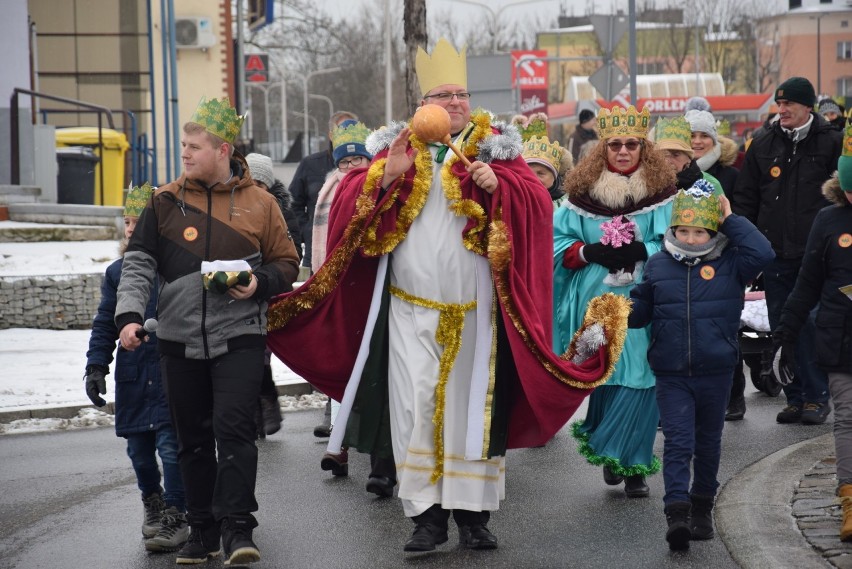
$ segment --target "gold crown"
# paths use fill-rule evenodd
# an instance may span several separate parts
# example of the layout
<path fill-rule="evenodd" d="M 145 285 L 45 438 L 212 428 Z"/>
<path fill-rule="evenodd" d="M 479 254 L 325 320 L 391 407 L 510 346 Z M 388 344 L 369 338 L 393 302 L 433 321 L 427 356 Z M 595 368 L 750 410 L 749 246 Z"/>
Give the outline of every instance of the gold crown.
<path fill-rule="evenodd" d="M 607 139 L 618 136 L 630 136 L 642 139 L 646 138 L 650 122 L 650 113 L 646 106 L 640 113 L 631 104 L 626 110 L 618 106 L 614 106 L 611 111 L 605 108 L 599 110 L 597 118 L 602 139 Z"/>
<path fill-rule="evenodd" d="M 528 141 L 533 137 L 547 137 L 547 115 L 540 112 L 532 114 L 528 117 L 521 115 L 516 115 L 512 118 L 512 122 L 518 129 L 524 142 Z"/>
<path fill-rule="evenodd" d="M 534 136 L 524 143 L 522 155 L 527 162 L 543 163 L 552 167 L 557 176 L 561 168 L 564 150 L 557 141 L 550 142 L 546 136 L 540 137 Z"/>
<path fill-rule="evenodd" d="M 210 133 L 232 144 L 238 135 L 246 116 L 238 116 L 235 110 L 230 104 L 228 97 L 208 99 L 203 96 L 197 108 L 189 121 L 201 125 Z"/>
<path fill-rule="evenodd" d="M 448 84 L 460 85 L 465 88 L 467 87 L 466 47 L 457 52 L 453 46 L 444 38 L 440 38 L 433 49 L 431 56 L 419 47 L 415 59 L 415 68 L 422 96 L 437 86 Z"/>
<path fill-rule="evenodd" d="M 339 125 L 334 128 L 331 135 L 332 143 L 332 147 L 336 148 L 344 144 L 351 143 L 365 144 L 366 139 L 371 132 L 362 122 L 354 122 L 354 124 L 348 124 L 345 126 Z"/>

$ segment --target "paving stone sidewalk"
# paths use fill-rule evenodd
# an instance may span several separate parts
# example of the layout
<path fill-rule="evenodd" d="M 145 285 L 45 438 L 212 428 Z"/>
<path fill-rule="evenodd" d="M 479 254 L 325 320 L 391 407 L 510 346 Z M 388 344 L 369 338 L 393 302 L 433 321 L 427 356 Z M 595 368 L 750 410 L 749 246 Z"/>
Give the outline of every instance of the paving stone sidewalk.
<path fill-rule="evenodd" d="M 842 513 L 839 501 L 835 494 L 836 486 L 836 460 L 834 456 L 829 456 L 815 463 L 805 474 L 795 489 L 792 501 L 792 514 L 797 527 L 808 542 L 833 567 L 840 569 L 852 569 L 852 542 L 840 542 L 839 535 L 842 519 Z"/>

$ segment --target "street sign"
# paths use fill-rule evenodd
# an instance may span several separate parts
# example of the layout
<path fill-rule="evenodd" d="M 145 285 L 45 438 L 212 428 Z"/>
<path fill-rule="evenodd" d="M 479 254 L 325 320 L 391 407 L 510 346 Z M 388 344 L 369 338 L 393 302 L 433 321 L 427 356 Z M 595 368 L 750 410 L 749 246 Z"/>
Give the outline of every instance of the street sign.
<path fill-rule="evenodd" d="M 248 0 L 248 7 L 247 23 L 250 30 L 256 31 L 270 24 L 274 21 L 274 0 Z"/>
<path fill-rule="evenodd" d="M 244 62 L 245 78 L 246 82 L 261 83 L 269 81 L 269 58 L 268 54 L 246 54 L 244 57 Z"/>
<path fill-rule="evenodd" d="M 512 58 L 512 85 L 520 90 L 520 113 L 529 116 L 534 113 L 541 112 L 547 114 L 548 108 L 548 66 L 544 58 L 548 58 L 548 52 L 544 50 L 514 50 L 511 52 Z"/>
<path fill-rule="evenodd" d="M 611 101 L 629 82 L 629 75 L 626 73 L 612 61 L 608 61 L 593 74 L 589 77 L 589 81 L 602 96 L 606 101 Z"/>
<path fill-rule="evenodd" d="M 629 23 L 627 16 L 621 15 L 591 15 L 590 19 L 602 50 L 605 54 L 610 55 L 615 49 L 628 29 Z"/>

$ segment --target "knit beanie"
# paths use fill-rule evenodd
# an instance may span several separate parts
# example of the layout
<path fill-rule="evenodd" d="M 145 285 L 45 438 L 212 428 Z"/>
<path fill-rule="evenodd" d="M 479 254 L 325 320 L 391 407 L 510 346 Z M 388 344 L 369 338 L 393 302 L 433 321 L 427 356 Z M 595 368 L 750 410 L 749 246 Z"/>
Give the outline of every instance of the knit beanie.
<path fill-rule="evenodd" d="M 714 143 L 718 143 L 718 137 L 715 118 L 710 112 L 703 110 L 691 110 L 685 113 L 685 117 L 690 126 L 692 132 L 702 132 L 707 134 L 713 139 Z"/>
<path fill-rule="evenodd" d="M 809 107 L 813 107 L 816 97 L 814 87 L 808 79 L 801 77 L 791 77 L 779 85 L 775 92 L 774 100 L 777 102 L 780 100 L 786 100 L 799 103 Z"/>
<path fill-rule="evenodd" d="M 719 209 L 719 198 L 715 195 L 713 185 L 703 178 L 698 180 L 688 190 L 680 190 L 676 195 L 673 203 L 671 223 L 672 227 L 679 226 L 700 227 L 714 232 L 718 231 L 720 214 Z"/>
<path fill-rule="evenodd" d="M 845 121 L 844 135 L 841 155 L 838 160 L 838 180 L 843 191 L 852 193 L 852 116 Z"/>
<path fill-rule="evenodd" d="M 273 187 L 275 179 L 272 160 L 270 157 L 257 153 L 250 153 L 245 158 L 248 165 L 251 177 L 255 180 L 264 184 L 269 188 Z"/>
<path fill-rule="evenodd" d="M 581 125 L 595 118 L 594 112 L 588 109 L 582 109 L 579 114 L 578 121 Z"/>
<path fill-rule="evenodd" d="M 142 186 L 136 186 L 131 188 L 127 194 L 123 215 L 125 217 L 140 217 L 145 207 L 153 192 L 153 189 L 149 182 L 145 182 Z"/>
<path fill-rule="evenodd" d="M 821 115 L 825 116 L 825 113 L 832 112 L 838 115 L 842 115 L 843 113 L 838 104 L 834 100 L 828 98 L 818 101 L 818 111 Z"/>
<path fill-rule="evenodd" d="M 688 99 L 685 104 L 684 109 L 684 113 L 685 113 L 691 110 L 711 111 L 711 106 L 709 102 L 706 98 L 699 96 L 693 96 Z"/>

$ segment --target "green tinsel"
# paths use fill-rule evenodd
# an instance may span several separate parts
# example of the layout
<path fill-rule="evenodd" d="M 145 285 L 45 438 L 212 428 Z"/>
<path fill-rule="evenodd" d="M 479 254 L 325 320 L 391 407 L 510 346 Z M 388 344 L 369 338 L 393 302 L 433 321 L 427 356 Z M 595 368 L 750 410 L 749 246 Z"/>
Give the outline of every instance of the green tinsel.
<path fill-rule="evenodd" d="M 589 444 L 590 434 L 581 431 L 584 421 L 576 421 L 571 424 L 571 429 L 572 435 L 578 442 L 578 451 L 590 464 L 598 466 L 606 466 L 614 474 L 625 477 L 639 475 L 646 477 L 658 473 L 661 469 L 661 461 L 654 455 L 650 466 L 639 464 L 626 467 L 622 465 L 618 459 L 610 457 L 598 455 Z"/>

